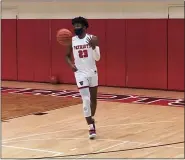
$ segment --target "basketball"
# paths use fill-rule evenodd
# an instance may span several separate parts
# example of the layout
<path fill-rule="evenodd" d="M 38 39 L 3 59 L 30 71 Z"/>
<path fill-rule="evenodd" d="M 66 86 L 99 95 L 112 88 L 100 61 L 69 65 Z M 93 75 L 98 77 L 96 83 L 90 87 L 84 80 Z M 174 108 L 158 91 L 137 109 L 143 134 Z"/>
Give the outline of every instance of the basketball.
<path fill-rule="evenodd" d="M 72 42 L 72 34 L 70 30 L 66 29 L 60 29 L 59 31 L 58 29 L 57 35 L 56 35 L 58 43 L 62 45 L 65 45 L 66 46 L 71 44 Z"/>

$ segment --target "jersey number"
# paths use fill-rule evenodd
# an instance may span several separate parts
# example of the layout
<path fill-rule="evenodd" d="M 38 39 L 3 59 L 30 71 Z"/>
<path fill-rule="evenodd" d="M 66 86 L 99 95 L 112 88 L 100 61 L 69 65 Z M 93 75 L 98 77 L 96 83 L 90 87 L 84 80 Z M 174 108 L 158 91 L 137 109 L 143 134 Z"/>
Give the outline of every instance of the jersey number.
<path fill-rule="evenodd" d="M 79 57 L 82 58 L 88 57 L 88 53 L 87 50 L 79 50 L 78 53 L 79 53 Z"/>

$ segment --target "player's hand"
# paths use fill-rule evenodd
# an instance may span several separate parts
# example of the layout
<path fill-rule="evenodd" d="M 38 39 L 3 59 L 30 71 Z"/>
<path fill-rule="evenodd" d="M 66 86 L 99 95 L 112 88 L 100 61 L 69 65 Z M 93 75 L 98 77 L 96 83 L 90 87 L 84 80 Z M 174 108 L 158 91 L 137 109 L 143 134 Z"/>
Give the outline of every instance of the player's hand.
<path fill-rule="evenodd" d="M 76 72 L 78 70 L 74 64 L 72 64 L 72 68 L 73 72 Z"/>
<path fill-rule="evenodd" d="M 98 41 L 97 37 L 94 36 L 90 38 L 88 36 L 86 43 L 87 41 L 87 45 L 88 43 L 91 48 L 92 46 L 92 49 L 96 49 L 94 48 L 98 45 Z"/>

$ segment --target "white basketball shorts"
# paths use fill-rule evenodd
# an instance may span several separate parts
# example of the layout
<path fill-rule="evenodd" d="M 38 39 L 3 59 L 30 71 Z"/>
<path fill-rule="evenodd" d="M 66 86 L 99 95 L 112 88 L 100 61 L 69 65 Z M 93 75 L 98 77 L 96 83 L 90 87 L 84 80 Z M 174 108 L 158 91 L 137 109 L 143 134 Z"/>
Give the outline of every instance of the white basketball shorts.
<path fill-rule="evenodd" d="M 94 87 L 98 86 L 98 74 L 96 73 L 91 76 L 88 76 L 84 74 L 77 71 L 76 73 L 75 71 L 75 75 L 76 83 L 78 87 L 78 89 L 80 89 L 90 87 Z"/>

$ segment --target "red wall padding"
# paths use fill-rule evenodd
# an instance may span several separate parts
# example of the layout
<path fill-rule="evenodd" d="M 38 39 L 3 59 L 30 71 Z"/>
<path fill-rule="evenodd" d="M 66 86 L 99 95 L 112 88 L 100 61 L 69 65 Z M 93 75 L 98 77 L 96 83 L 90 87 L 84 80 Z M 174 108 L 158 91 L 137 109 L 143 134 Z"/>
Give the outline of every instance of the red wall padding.
<path fill-rule="evenodd" d="M 49 26 L 50 20 L 26 19 L 20 19 L 17 24 L 18 34 L 17 40 L 18 46 L 18 80 L 29 81 L 35 81 L 48 82 L 50 78 L 50 66 L 51 53 L 49 37 L 50 35 L 49 31 Z"/>
<path fill-rule="evenodd" d="M 111 86 L 125 86 L 125 78 L 126 74 L 125 71 L 126 67 L 125 54 L 125 50 L 126 46 L 125 45 L 126 41 L 125 36 L 125 20 L 118 19 L 112 20 L 111 19 L 106 21 L 106 59 L 105 57 L 106 63 L 106 85 Z"/>
<path fill-rule="evenodd" d="M 166 41 L 167 35 L 167 20 L 161 20 L 163 19 L 155 20 L 150 20 L 144 19 L 146 20 L 136 19 L 138 20 L 132 19 L 134 20 L 127 20 L 126 27 L 126 50 L 127 72 L 127 81 L 126 85 L 129 87 L 150 88 L 154 88 L 167 89 L 167 39 Z"/>
<path fill-rule="evenodd" d="M 145 88 L 173 89 L 174 90 L 184 90 L 184 20 L 151 19 L 134 19 L 128 20 L 114 19 L 91 19 L 89 22 L 90 26 L 87 32 L 98 36 L 101 54 L 101 60 L 97 64 L 99 75 L 99 85 L 130 87 Z M 74 74 L 68 65 L 65 60 L 66 49 L 56 41 L 56 34 L 59 29 L 64 28 L 72 29 L 71 20 L 60 20 L 20 19 L 18 21 L 9 19 L 11 20 L 2 20 L 2 79 L 26 81 L 49 82 L 51 75 L 58 76 L 61 83 L 66 83 L 75 84 Z"/>
<path fill-rule="evenodd" d="M 52 71 L 52 75 L 57 76 L 59 79 L 61 83 L 68 83 L 75 84 L 75 80 L 73 71 L 67 63 L 65 59 L 66 52 L 66 48 L 63 46 L 62 46 L 57 42 L 56 37 L 57 31 L 62 28 L 66 28 L 72 31 L 72 27 L 71 20 L 61 20 L 57 19 L 55 20 L 51 20 L 51 43 L 52 49 L 51 47 L 52 59 L 51 57 L 52 65 L 51 64 Z"/>
<path fill-rule="evenodd" d="M 170 19 L 168 22 L 168 89 L 173 90 L 184 90 L 184 19 Z"/>
<path fill-rule="evenodd" d="M 16 19 L 2 19 L 1 24 L 2 42 L 2 78 L 4 80 L 17 80 L 17 65 L 16 40 Z"/>

